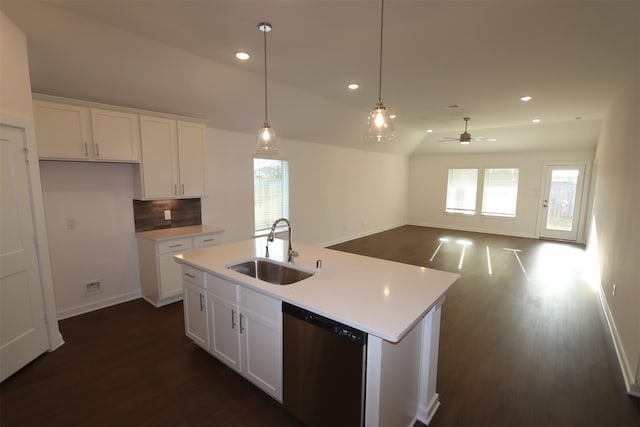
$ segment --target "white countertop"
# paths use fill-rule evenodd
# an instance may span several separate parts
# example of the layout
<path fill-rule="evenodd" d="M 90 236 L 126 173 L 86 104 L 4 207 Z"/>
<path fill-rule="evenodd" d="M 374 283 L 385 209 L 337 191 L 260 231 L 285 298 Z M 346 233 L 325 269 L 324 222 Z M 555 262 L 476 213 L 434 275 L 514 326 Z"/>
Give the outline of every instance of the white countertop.
<path fill-rule="evenodd" d="M 227 265 L 257 257 L 264 257 L 266 237 L 201 249 L 176 256 L 176 261 L 217 275 L 265 294 L 269 295 L 356 328 L 391 342 L 397 342 L 435 305 L 442 302 L 449 287 L 459 278 L 458 274 L 384 260 L 293 242 L 293 248 L 301 254 L 293 262 L 295 267 L 315 273 L 312 277 L 290 285 L 274 285 L 228 269 Z M 277 239 L 269 244 L 270 260 L 286 263 L 287 241 Z M 316 271 L 315 266 L 318 259 L 322 259 L 322 268 Z"/>
<path fill-rule="evenodd" d="M 202 234 L 215 233 L 219 233 L 225 231 L 222 228 L 204 225 L 195 225 L 193 226 L 189 226 L 169 228 L 138 232 L 135 235 L 139 237 L 157 241 L 184 237 L 188 237 Z"/>

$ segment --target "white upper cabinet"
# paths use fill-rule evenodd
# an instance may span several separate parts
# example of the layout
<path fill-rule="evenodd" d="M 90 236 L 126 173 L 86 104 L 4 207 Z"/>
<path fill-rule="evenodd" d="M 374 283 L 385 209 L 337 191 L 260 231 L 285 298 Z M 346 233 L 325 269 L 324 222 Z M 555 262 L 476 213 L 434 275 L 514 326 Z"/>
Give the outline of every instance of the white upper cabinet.
<path fill-rule="evenodd" d="M 142 188 L 136 188 L 140 192 L 136 196 L 143 199 L 164 199 L 177 197 L 178 169 L 177 137 L 176 120 L 147 116 L 140 116 L 142 162 L 140 168 Z"/>
<path fill-rule="evenodd" d="M 95 159 L 99 161 L 120 162 L 139 162 L 140 158 L 139 153 L 139 138 L 138 115 L 124 112 L 96 109 L 91 108 L 91 120 L 93 133 L 94 155 Z"/>
<path fill-rule="evenodd" d="M 199 197 L 205 194 L 206 158 L 206 126 L 203 124 L 179 121 L 177 125 L 178 131 L 178 144 L 181 197 Z"/>
<path fill-rule="evenodd" d="M 203 124 L 150 116 L 140 116 L 142 160 L 136 180 L 135 198 L 145 200 L 175 198 L 189 198 L 205 196 L 206 155 L 206 126 Z"/>
<path fill-rule="evenodd" d="M 34 100 L 34 116 L 38 154 L 40 159 L 61 160 L 115 162 L 137 163 L 140 159 L 139 152 L 139 129 L 138 118 L 136 114 L 92 108 L 80 105 Z"/>
<path fill-rule="evenodd" d="M 34 116 L 38 154 L 41 159 L 90 160 L 90 151 L 92 147 L 90 112 L 89 108 L 73 105 L 69 105 L 40 101 L 34 101 Z"/>

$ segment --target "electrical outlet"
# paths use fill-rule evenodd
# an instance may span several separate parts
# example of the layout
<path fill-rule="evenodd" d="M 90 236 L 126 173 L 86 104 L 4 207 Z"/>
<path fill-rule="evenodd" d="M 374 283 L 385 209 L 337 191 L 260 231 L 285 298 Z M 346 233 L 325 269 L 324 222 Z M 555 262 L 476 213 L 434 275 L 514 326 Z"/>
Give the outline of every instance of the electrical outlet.
<path fill-rule="evenodd" d="M 171 220 L 171 210 L 164 210 L 164 219 L 168 221 L 169 220 Z"/>
<path fill-rule="evenodd" d="M 616 292 L 616 283 L 614 283 L 612 287 L 612 296 L 615 296 Z"/>

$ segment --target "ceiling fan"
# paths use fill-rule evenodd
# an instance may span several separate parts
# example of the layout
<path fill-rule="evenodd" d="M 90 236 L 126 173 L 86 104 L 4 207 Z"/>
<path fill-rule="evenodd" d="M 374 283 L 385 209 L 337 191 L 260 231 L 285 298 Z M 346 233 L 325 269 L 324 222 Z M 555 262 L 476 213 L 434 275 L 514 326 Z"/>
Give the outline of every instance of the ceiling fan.
<path fill-rule="evenodd" d="M 482 141 L 486 140 L 495 141 L 495 139 L 488 139 L 482 136 L 475 137 L 477 138 L 472 138 L 471 134 L 467 130 L 468 122 L 470 119 L 470 117 L 464 117 L 465 124 L 465 128 L 464 132 L 460 134 L 459 138 L 449 137 L 442 137 L 444 138 L 437 142 L 441 142 L 456 141 L 463 145 L 468 145 L 472 141 Z"/>

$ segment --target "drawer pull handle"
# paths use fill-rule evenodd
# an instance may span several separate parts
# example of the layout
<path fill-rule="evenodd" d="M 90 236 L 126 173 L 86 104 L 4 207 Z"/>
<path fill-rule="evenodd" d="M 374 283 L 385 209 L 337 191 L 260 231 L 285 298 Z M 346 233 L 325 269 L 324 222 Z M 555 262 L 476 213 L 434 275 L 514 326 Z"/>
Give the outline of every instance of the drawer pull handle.
<path fill-rule="evenodd" d="M 200 296 L 200 311 L 203 311 L 204 309 L 204 295 L 202 294 L 198 295 Z"/>
<path fill-rule="evenodd" d="M 100 158 L 100 156 L 99 143 L 95 143 L 96 158 Z"/>
<path fill-rule="evenodd" d="M 231 314 L 231 319 L 232 323 L 231 325 L 232 329 L 235 329 L 236 324 L 235 321 L 235 310 L 232 309 Z"/>
<path fill-rule="evenodd" d="M 239 317 L 239 321 L 240 333 L 242 334 L 244 330 L 243 325 L 243 317 L 244 317 L 242 313 L 240 313 Z"/>
<path fill-rule="evenodd" d="M 203 242 L 210 242 L 216 240 L 213 238 L 209 238 L 211 239 L 204 239 Z"/>
<path fill-rule="evenodd" d="M 196 276 L 190 273 L 185 273 L 185 276 L 190 277 L 188 278 L 195 279 L 196 277 Z"/>
<path fill-rule="evenodd" d="M 169 248 L 174 248 L 183 246 L 183 244 L 174 244 L 169 246 L 171 247 Z"/>

